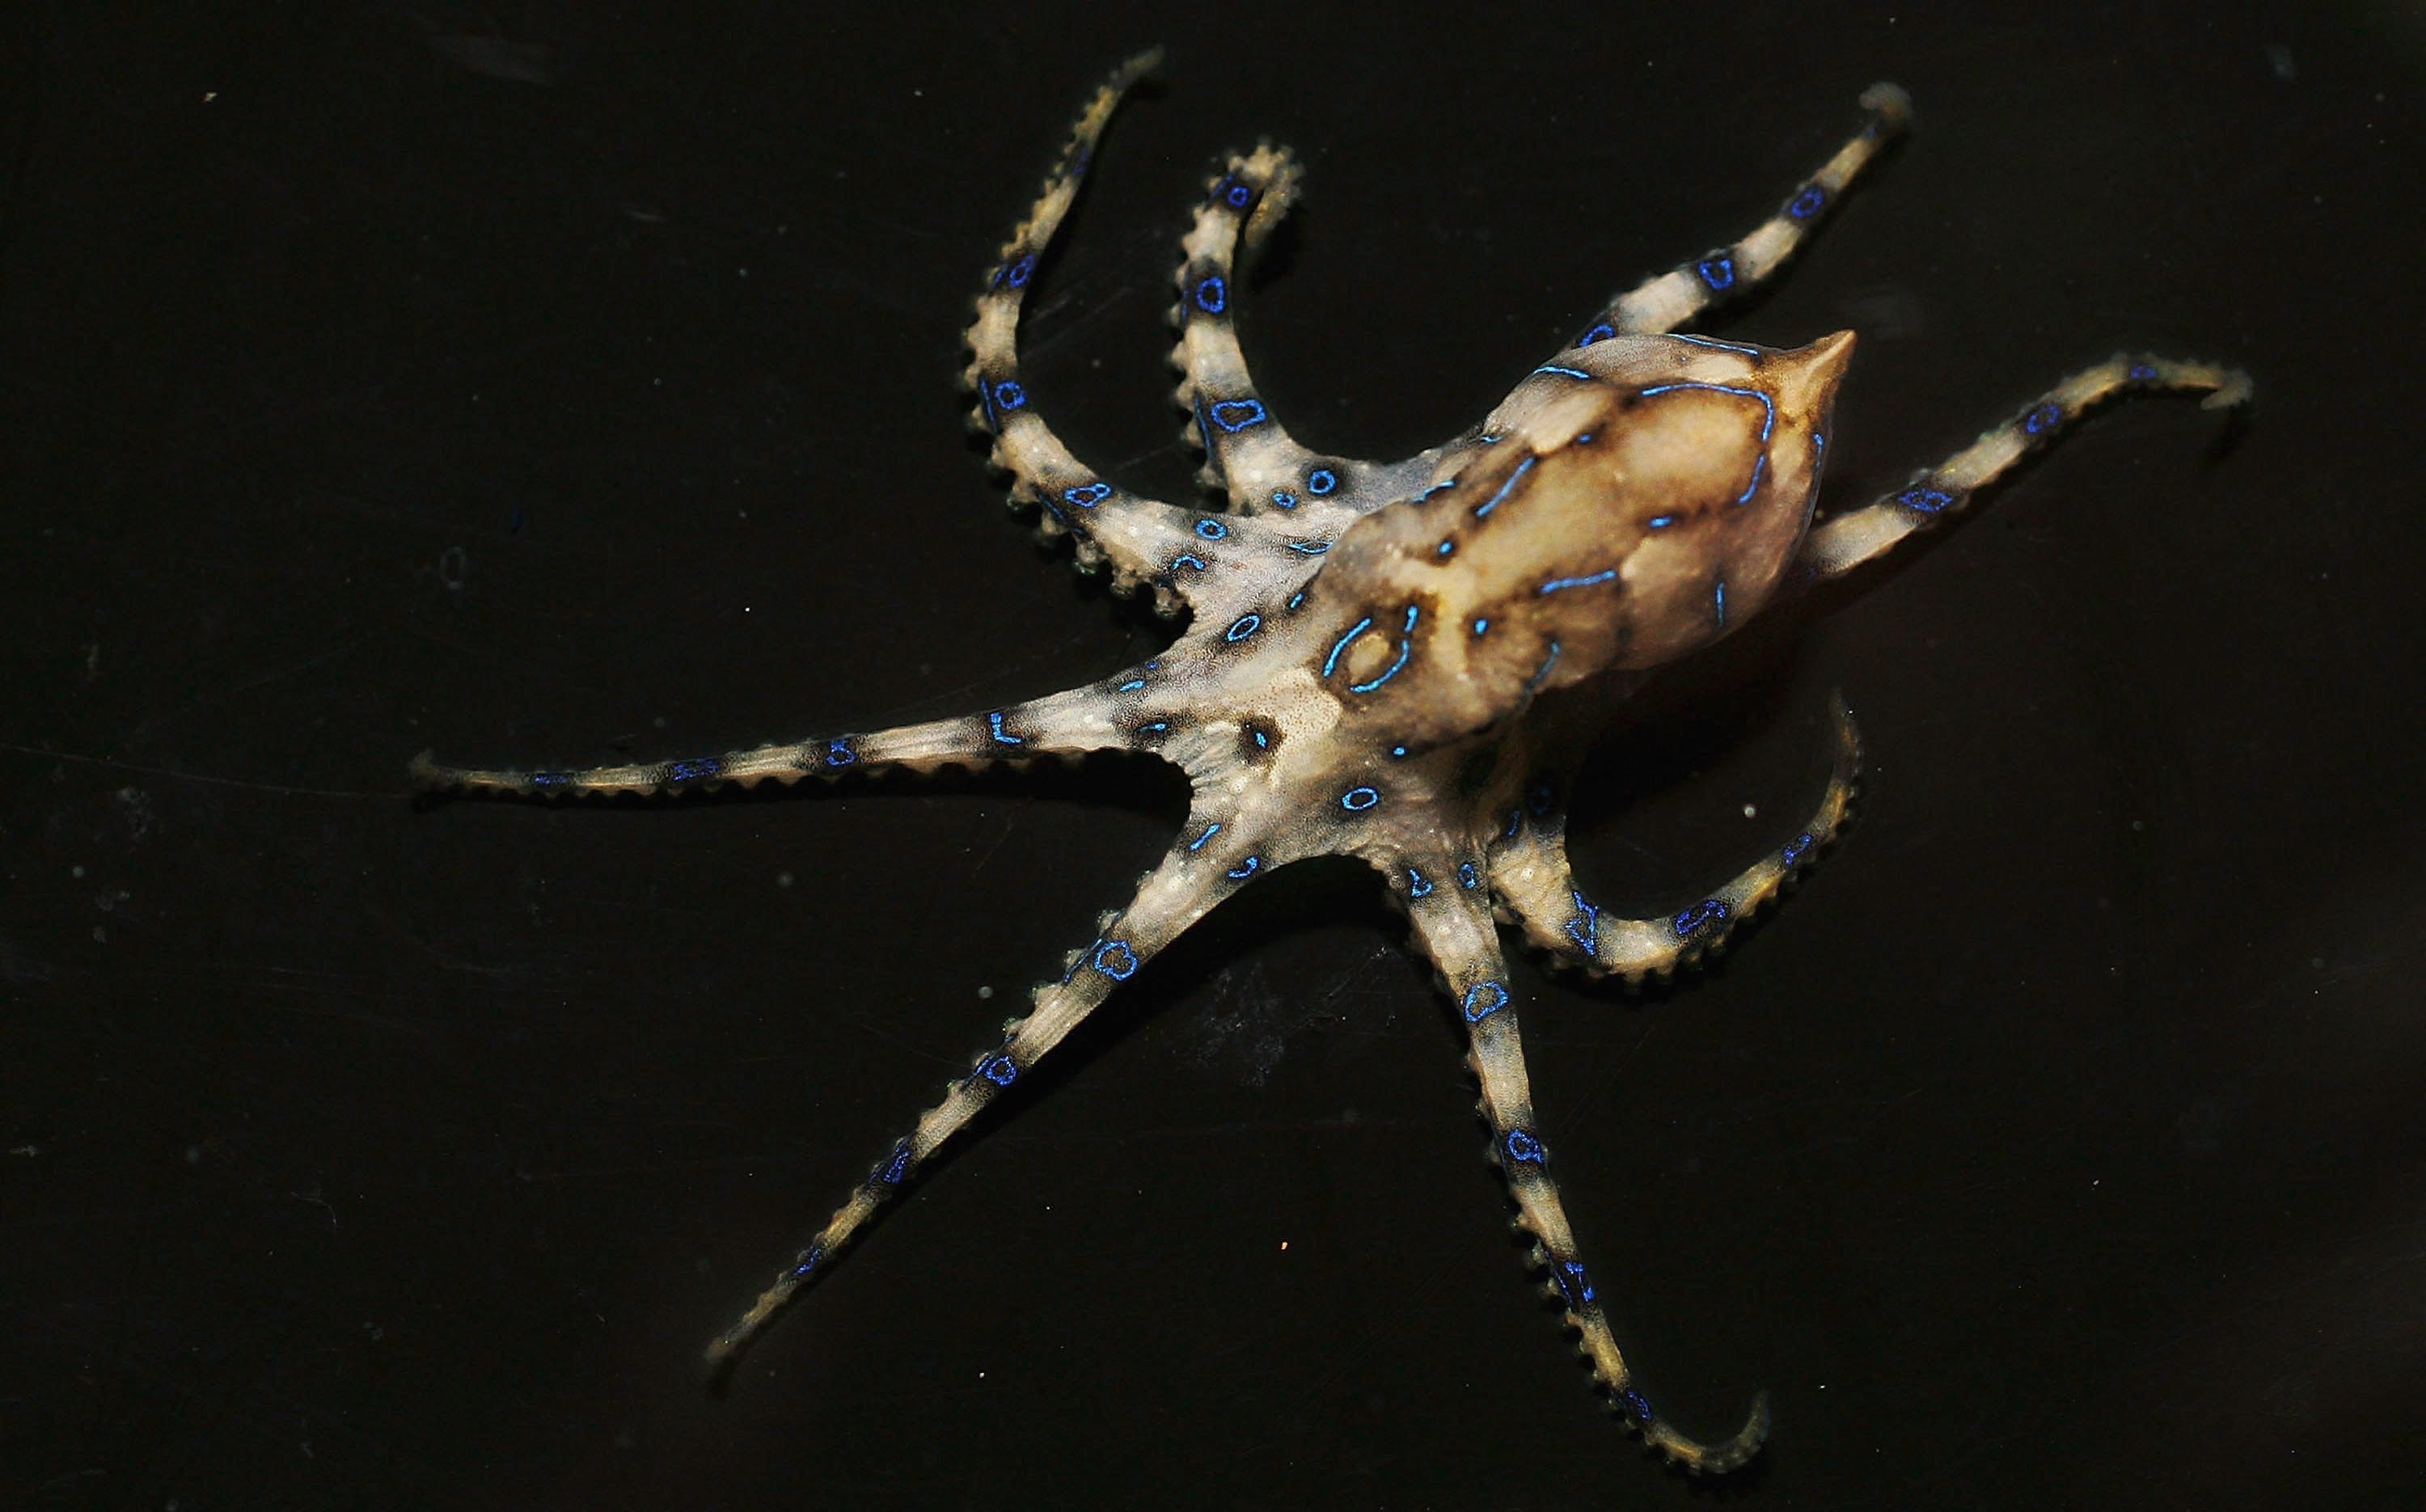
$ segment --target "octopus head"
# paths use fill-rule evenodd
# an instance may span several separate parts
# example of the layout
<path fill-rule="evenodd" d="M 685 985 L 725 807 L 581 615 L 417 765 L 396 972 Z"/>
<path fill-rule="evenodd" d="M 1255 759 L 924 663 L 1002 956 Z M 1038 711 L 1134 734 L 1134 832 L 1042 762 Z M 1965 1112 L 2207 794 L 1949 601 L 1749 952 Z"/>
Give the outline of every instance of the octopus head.
<path fill-rule="evenodd" d="M 1528 378 L 1493 415 L 1477 441 L 1444 454 L 1441 480 L 1418 497 L 1374 511 L 1346 532 L 1318 578 L 1326 611 L 1365 631 L 1336 644 L 1325 672 L 1364 709 L 1419 738 L 1445 739 L 1508 718 L 1543 690 L 1570 685 L 1609 669 L 1647 670 L 1710 643 L 1747 620 L 1773 594 L 1808 526 L 1833 400 L 1855 342 L 1848 330 L 1783 352 L 1671 336 L 1616 336 L 1570 352 Z"/>

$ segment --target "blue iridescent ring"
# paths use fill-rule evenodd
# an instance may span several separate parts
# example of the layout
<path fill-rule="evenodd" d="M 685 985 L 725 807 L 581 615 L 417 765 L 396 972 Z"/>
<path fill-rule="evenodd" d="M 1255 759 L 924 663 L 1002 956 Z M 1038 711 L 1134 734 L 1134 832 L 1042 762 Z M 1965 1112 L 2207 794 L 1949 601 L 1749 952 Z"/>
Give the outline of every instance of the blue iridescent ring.
<path fill-rule="evenodd" d="M 1507 1005 L 1511 997 L 1505 986 L 1495 980 L 1486 980 L 1470 987 L 1464 996 L 1462 1005 L 1464 1017 L 1468 1023 L 1476 1022 Z"/>

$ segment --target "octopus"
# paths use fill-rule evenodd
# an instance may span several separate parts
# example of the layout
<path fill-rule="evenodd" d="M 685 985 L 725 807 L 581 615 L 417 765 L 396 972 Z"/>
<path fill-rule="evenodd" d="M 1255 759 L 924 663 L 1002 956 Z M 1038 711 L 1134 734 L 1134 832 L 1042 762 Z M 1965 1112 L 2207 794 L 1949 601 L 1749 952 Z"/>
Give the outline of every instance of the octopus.
<path fill-rule="evenodd" d="M 1070 538 L 1078 566 L 1186 620 L 1167 651 L 1098 683 L 962 717 L 649 764 L 513 771 L 412 764 L 423 790 L 510 796 L 649 795 L 1124 750 L 1161 758 L 1188 776 L 1192 812 L 1168 851 L 1002 1035 L 883 1155 L 707 1357 L 720 1373 L 990 1102 L 1008 1096 L 1125 981 L 1224 899 L 1294 861 L 1353 856 L 1381 874 L 1446 993 L 1529 1255 L 1620 1420 L 1688 1472 L 1726 1472 L 1754 1456 L 1771 1421 L 1764 1394 L 1731 1437 L 1694 1439 L 1655 1413 L 1617 1340 L 1565 1212 L 1535 1111 L 1501 928 L 1593 976 L 1664 977 L 1717 947 L 1838 837 L 1855 790 L 1860 748 L 1850 713 L 1833 710 L 1834 774 L 1809 817 L 1724 885 L 1650 918 L 1605 912 L 1573 877 L 1563 844 L 1568 789 L 1599 726 L 1650 675 L 1737 630 L 1789 587 L 1847 574 L 1949 516 L 2103 400 L 2127 394 L 2196 393 L 2216 409 L 2249 397 L 2246 375 L 2210 363 L 2119 354 L 2065 378 L 1966 447 L 1879 499 L 1813 523 L 1835 398 L 1856 344 L 1849 330 L 1783 351 L 1682 332 L 1680 326 L 1770 279 L 1909 120 L 1906 93 L 1884 83 L 1862 94 L 1867 121 L 1748 234 L 1645 281 L 1612 302 L 1469 431 L 1399 461 L 1369 462 L 1308 450 L 1257 394 L 1236 334 L 1239 268 L 1299 196 L 1302 169 L 1287 150 L 1267 144 L 1227 158 L 1194 211 L 1176 281 L 1176 392 L 1210 504 L 1198 507 L 1144 497 L 1078 460 L 1057 436 L 1019 376 L 1021 308 L 1123 95 L 1159 63 L 1158 49 L 1123 64 L 1087 105 L 1032 210 L 986 277 L 968 335 L 972 421 L 1045 538 Z"/>

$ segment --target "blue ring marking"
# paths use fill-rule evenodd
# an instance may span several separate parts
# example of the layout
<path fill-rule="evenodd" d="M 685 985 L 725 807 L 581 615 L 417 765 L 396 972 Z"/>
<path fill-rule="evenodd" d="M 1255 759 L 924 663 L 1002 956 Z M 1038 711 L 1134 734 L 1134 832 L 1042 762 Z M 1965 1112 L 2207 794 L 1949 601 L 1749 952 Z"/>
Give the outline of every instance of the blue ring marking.
<path fill-rule="evenodd" d="M 1270 732 L 1258 726 L 1251 728 L 1249 733 L 1258 749 L 1270 749 Z"/>
<path fill-rule="evenodd" d="M 1528 457 L 1520 463 L 1491 498 L 1473 511 L 1475 518 L 1484 518 L 1504 500 L 1532 468 L 1538 459 L 1534 457 Z"/>
<path fill-rule="evenodd" d="M 1129 680 L 1117 685 L 1115 691 L 1124 693 L 1140 690 L 1147 685 L 1146 679 L 1140 677 Z"/>
<path fill-rule="evenodd" d="M 1653 517 L 1646 522 L 1646 528 L 1656 530 L 1667 528 L 1674 523 L 1677 517 L 1671 513 Z"/>
<path fill-rule="evenodd" d="M 1551 375 L 1567 377 L 1581 379 L 1589 379 L 1593 376 L 1585 371 L 1570 367 L 1551 364 L 1546 364 L 1536 368 L 1531 376 Z"/>
<path fill-rule="evenodd" d="M 1368 786 L 1360 786 L 1350 790 L 1342 796 L 1340 802 L 1342 808 L 1352 812 L 1362 812 L 1374 807 L 1381 799 L 1377 790 Z"/>
<path fill-rule="evenodd" d="M 1422 898 L 1429 895 L 1434 889 L 1434 884 L 1423 876 L 1418 869 L 1410 866 L 1408 870 L 1410 895 L 1415 898 Z"/>
<path fill-rule="evenodd" d="M 1680 939 L 1689 938 L 1714 921 L 1722 921 L 1730 916 L 1730 909 L 1722 899 L 1708 898 L 1677 913 L 1672 921 L 1672 928 Z"/>
<path fill-rule="evenodd" d="M 1197 283 L 1194 293 L 1194 299 L 1199 308 L 1208 314 L 1219 314 L 1226 308 L 1226 283 L 1220 275 L 1207 275 Z"/>
<path fill-rule="evenodd" d="M 1254 634 L 1261 625 L 1261 617 L 1251 612 L 1234 622 L 1225 632 L 1225 640 L 1234 643 L 1242 641 Z"/>
<path fill-rule="evenodd" d="M 1520 833 L 1524 816 L 1521 807 L 1511 811 L 1503 838 L 1513 839 Z"/>
<path fill-rule="evenodd" d="M 1471 890 L 1480 884 L 1480 872 L 1472 861 L 1459 863 L 1458 874 L 1461 887 Z"/>
<path fill-rule="evenodd" d="M 1447 557 L 1453 554 L 1455 547 L 1455 542 L 1451 539 L 1442 539 L 1436 549 L 1436 556 Z"/>
<path fill-rule="evenodd" d="M 1323 665 L 1323 676 L 1332 676 L 1346 647 L 1371 626 L 1371 616 L 1362 619 L 1335 642 Z"/>
<path fill-rule="evenodd" d="M 1251 877 L 1261 867 L 1261 858 L 1254 855 L 1249 855 L 1237 866 L 1226 871 L 1224 876 L 1235 880 L 1243 880 Z"/>
<path fill-rule="evenodd" d="M 1402 627 L 1402 633 L 1412 634 L 1415 627 L 1419 618 L 1419 607 L 1411 603 L 1407 608 Z"/>
<path fill-rule="evenodd" d="M 1331 548 L 1331 543 L 1325 540 L 1293 539 L 1287 542 L 1289 549 L 1304 555 L 1318 555 L 1325 554 Z"/>
<path fill-rule="evenodd" d="M 1022 288 L 1028 281 L 1036 265 L 1036 255 L 1032 252 L 1024 255 L 1007 269 L 1003 280 L 1011 288 Z"/>
<path fill-rule="evenodd" d="M 995 402 L 1005 412 L 1022 408 L 1027 403 L 1027 397 L 1021 385 L 1014 381 L 1006 379 L 995 384 L 991 390 Z"/>
<path fill-rule="evenodd" d="M 1218 540 L 1225 538 L 1229 534 L 1228 529 L 1220 520 L 1205 518 L 1196 522 L 1193 527 L 1196 534 L 1208 540 Z"/>
<path fill-rule="evenodd" d="M 1641 1392 L 1632 1389 L 1625 1389 L 1616 1393 L 1625 1403 L 1638 1424 L 1648 1424 L 1655 1421 L 1655 1415 L 1650 1405 Z"/>
<path fill-rule="evenodd" d="M 720 773 L 724 767 L 722 762 L 714 758 L 698 758 L 674 762 L 669 768 L 668 780 L 677 782 L 711 778 Z"/>
<path fill-rule="evenodd" d="M 859 759 L 859 755 L 849 737 L 837 737 L 829 741 L 824 759 L 828 766 L 840 767 L 855 764 Z"/>
<path fill-rule="evenodd" d="M 1390 748 L 1389 754 L 1394 759 L 1404 759 L 1409 753 L 1409 748 L 1403 744 L 1394 744 Z"/>
<path fill-rule="evenodd" d="M 1561 644 L 1555 640 L 1550 643 L 1548 652 L 1544 661 L 1528 682 L 1526 689 L 1528 694 L 1537 690 L 1546 679 L 1561 651 Z"/>
<path fill-rule="evenodd" d="M 1574 439 L 1574 444 L 1586 445 L 1593 443 L 1597 438 L 1596 432 L 1586 431 L 1577 434 Z"/>
<path fill-rule="evenodd" d="M 814 1272 L 824 1257 L 823 1246 L 813 1245 L 801 1255 L 790 1273 L 793 1279 L 805 1279 Z"/>
<path fill-rule="evenodd" d="M 1144 734 L 1148 733 L 1155 734 L 1167 733 L 1171 728 L 1168 721 L 1156 720 L 1141 724 L 1136 727 L 1138 733 Z"/>
<path fill-rule="evenodd" d="M 1546 1164 L 1547 1150 L 1539 1138 L 1528 1130 L 1517 1128 L 1509 1131 L 1503 1141 L 1503 1146 L 1509 1158 L 1516 1162 L 1540 1166 Z"/>
<path fill-rule="evenodd" d="M 2060 406 L 2052 402 L 2045 402 L 2031 410 L 2023 420 L 2023 429 L 2030 435 L 2042 434 L 2062 419 L 2062 411 Z"/>
<path fill-rule="evenodd" d="M 1327 468 L 1316 468 L 1307 475 L 1306 491 L 1317 495 L 1328 495 L 1336 489 L 1338 482 L 1335 473 Z"/>
<path fill-rule="evenodd" d="M 1799 835 L 1782 849 L 1781 860 L 1790 865 L 1796 861 L 1810 849 L 1814 843 L 1814 837 L 1808 832 Z"/>
<path fill-rule="evenodd" d="M 1806 220 L 1825 206 L 1828 192 L 1820 185 L 1812 185 L 1802 189 L 1787 205 L 1786 213 L 1790 219 Z"/>
<path fill-rule="evenodd" d="M 1894 502 L 1923 514 L 1936 514 L 1949 507 L 1955 501 L 1951 492 L 1923 484 L 1914 484 L 1891 496 Z"/>
<path fill-rule="evenodd" d="M 1204 845 L 1222 829 L 1223 826 L 1218 822 L 1209 822 L 1202 833 L 1187 844 L 1186 849 L 1191 853 L 1201 850 Z"/>
<path fill-rule="evenodd" d="M 876 1180 L 886 1185 L 898 1185 L 905 1177 L 913 1158 L 912 1141 L 905 1138 L 898 1142 L 887 1159 L 874 1173 Z"/>
<path fill-rule="evenodd" d="M 1214 424 L 1227 433 L 1233 433 L 1267 422 L 1269 415 L 1259 400 L 1248 398 L 1220 401 L 1210 407 L 1209 414 Z"/>
<path fill-rule="evenodd" d="M 1374 691 L 1396 676 L 1408 663 L 1411 653 L 1411 641 L 1403 635 L 1399 641 L 1396 657 L 1388 668 L 1376 677 L 1363 684 L 1350 684 L 1349 691 L 1361 694 Z"/>
<path fill-rule="evenodd" d="M 1019 1075 L 1019 1068 L 1009 1054 L 997 1054 L 981 1064 L 978 1071 L 988 1081 L 998 1086 L 1010 1086 Z"/>
<path fill-rule="evenodd" d="M 1183 554 L 1173 560 L 1170 571 L 1176 572 L 1182 567 L 1190 567 L 1200 571 L 1205 570 L 1206 564 L 1204 559 L 1191 554 Z"/>
<path fill-rule="evenodd" d="M 1695 272 L 1711 291 L 1722 291 L 1732 286 L 1736 281 L 1736 270 L 1732 256 L 1728 251 L 1714 252 L 1695 264 Z"/>
<path fill-rule="evenodd" d="M 2134 380 L 2146 381 L 2155 379 L 2158 376 L 2158 370 L 2153 364 L 2140 362 L 2131 364 L 2127 377 Z"/>
<path fill-rule="evenodd" d="M 1614 337 L 1617 333 L 1612 326 L 1605 322 L 1596 324 L 1584 332 L 1575 345 L 1578 348 L 1591 346 L 1601 340 Z"/>
<path fill-rule="evenodd" d="M 1066 970 L 1060 981 L 1066 984 L 1074 979 L 1092 953 L 1104 942 L 1101 936 L 1069 957 Z"/>
<path fill-rule="evenodd" d="M 1764 450 L 1755 459 L 1750 479 L 1745 488 L 1735 501 L 1738 505 L 1747 504 L 1757 491 L 1764 475 L 1769 454 Z"/>
<path fill-rule="evenodd" d="M 1578 890 L 1571 890 L 1571 897 L 1578 911 L 1576 917 L 1564 925 L 1564 931 L 1585 953 L 1596 956 L 1596 930 L 1599 909 L 1588 901 Z"/>
<path fill-rule="evenodd" d="M 1721 629 L 1724 627 L 1726 620 L 1726 584 L 1722 577 L 1714 582 L 1713 597 L 1716 623 Z"/>
<path fill-rule="evenodd" d="M 1110 496 L 1114 490 L 1108 484 L 1099 481 L 1063 491 L 1063 496 L 1065 500 L 1080 507 L 1092 508 Z"/>
<path fill-rule="evenodd" d="M 1584 1266 L 1580 1262 L 1562 1261 L 1558 1263 L 1553 1272 L 1554 1278 L 1570 1307 L 1577 1308 L 1596 1301 L 1596 1292 L 1588 1279 Z"/>
<path fill-rule="evenodd" d="M 573 784 L 576 780 L 571 772 L 548 770 L 544 771 L 535 771 L 529 774 L 529 781 L 533 787 L 542 788 Z"/>
<path fill-rule="evenodd" d="M 1414 502 L 1420 503 L 1438 493 L 1453 487 L 1459 479 L 1453 475 L 1448 478 L 1432 484 L 1414 496 Z"/>
<path fill-rule="evenodd" d="M 1224 199 L 1234 208 L 1244 208 L 1253 200 L 1253 191 L 1248 184 L 1233 181 L 1224 192 Z"/>
<path fill-rule="evenodd" d="M 1504 438 L 1500 435 L 1495 434 L 1480 434 L 1477 439 L 1480 444 L 1495 444 Z"/>
<path fill-rule="evenodd" d="M 1003 712 L 989 712 L 987 717 L 993 740 L 997 743 L 1015 746 L 1026 744 L 1021 737 L 1008 733 L 1005 728 L 1005 716 Z"/>
<path fill-rule="evenodd" d="M 1294 509 L 1300 502 L 1296 495 L 1286 491 L 1275 491 L 1270 495 L 1273 506 L 1283 509 Z"/>
<path fill-rule="evenodd" d="M 1299 590 L 1286 602 L 1286 608 L 1295 610 L 1302 604 L 1305 595 L 1304 590 Z"/>
<path fill-rule="evenodd" d="M 1618 575 L 1616 569 L 1609 569 L 1591 575 L 1548 580 L 1540 586 L 1538 593 L 1545 596 L 1554 592 L 1579 587 L 1592 586 L 1613 579 Z"/>
<path fill-rule="evenodd" d="M 1760 348 L 1751 346 L 1727 342 L 1701 336 L 1682 333 L 1669 333 L 1669 339 L 1708 347 L 1737 352 L 1756 358 L 1765 355 Z"/>
<path fill-rule="evenodd" d="M 1472 621 L 1471 632 L 1475 636 L 1480 637 L 1486 634 L 1490 622 L 1487 618 L 1478 618 Z"/>
<path fill-rule="evenodd" d="M 1486 980 L 1475 984 L 1463 995 L 1462 1009 L 1465 1021 L 1470 1023 L 1476 1022 L 1503 1007 L 1510 1002 L 1510 993 L 1503 984 L 1496 980 Z"/>
<path fill-rule="evenodd" d="M 1140 963 L 1134 953 L 1124 941 L 1108 941 L 1093 953 L 1092 963 L 1096 970 L 1114 981 L 1124 981 L 1138 970 Z"/>
<path fill-rule="evenodd" d="M 1637 391 L 1641 396 L 1647 397 L 1679 390 L 1704 390 L 1754 398 L 1762 403 L 1766 414 L 1759 437 L 1765 446 L 1771 440 L 1775 422 L 1775 405 L 1771 396 L 1757 390 L 1706 382 L 1676 382 L 1647 387 Z"/>

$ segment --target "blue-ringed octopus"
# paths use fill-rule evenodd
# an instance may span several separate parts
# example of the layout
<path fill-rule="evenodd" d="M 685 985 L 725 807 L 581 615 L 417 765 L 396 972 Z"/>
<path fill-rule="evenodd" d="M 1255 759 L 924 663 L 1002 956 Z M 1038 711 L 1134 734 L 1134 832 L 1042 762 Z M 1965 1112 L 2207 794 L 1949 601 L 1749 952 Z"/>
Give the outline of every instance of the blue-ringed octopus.
<path fill-rule="evenodd" d="M 1849 330 L 1787 351 L 1679 332 L 1703 311 L 1768 281 L 1908 120 L 1904 91 L 1882 83 L 1862 95 L 1868 121 L 1748 233 L 1625 293 L 1464 434 L 1396 462 L 1366 462 L 1308 450 L 1257 395 L 1235 333 L 1239 261 L 1267 238 L 1300 192 L 1300 166 L 1269 144 L 1227 159 L 1195 211 L 1176 284 L 1178 400 L 1214 506 L 1192 507 L 1142 497 L 1075 458 L 1021 381 L 1016 337 L 1022 305 L 1122 96 L 1158 62 L 1158 50 L 1124 63 L 1089 103 L 1032 211 L 986 278 L 968 336 L 973 421 L 1046 538 L 1071 537 L 1078 564 L 1188 621 L 1159 655 L 1094 684 L 962 717 L 642 764 L 509 771 L 413 764 L 423 789 L 522 796 L 650 794 L 1122 750 L 1160 756 L 1190 780 L 1192 811 L 1168 853 L 984 1054 L 889 1150 L 708 1356 L 720 1369 L 840 1254 L 978 1110 L 1010 1092 L 1121 984 L 1228 895 L 1302 858 L 1354 856 L 1383 874 L 1468 1039 L 1481 1114 L 1537 1264 L 1619 1417 L 1686 1470 L 1724 1472 L 1754 1456 L 1770 1424 L 1764 1395 L 1731 1437 L 1690 1438 L 1654 1411 L 1618 1344 L 1562 1206 L 1534 1109 L 1499 925 L 1593 975 L 1663 976 L 1717 945 L 1828 845 L 1846 821 L 1859 758 L 1851 715 L 1834 711 L 1835 772 L 1815 810 L 1771 850 L 1715 891 L 1646 919 L 1605 913 L 1572 877 L 1563 847 L 1564 793 L 1595 731 L 1647 675 L 1736 631 L 1787 587 L 1844 574 L 1950 515 L 2094 406 L 2121 394 L 2193 392 L 2210 408 L 2241 404 L 2251 384 L 2235 369 L 2142 354 L 2117 355 L 2066 378 L 1960 451 L 1877 500 L 1813 523 L 1834 399 L 1856 345 Z"/>

